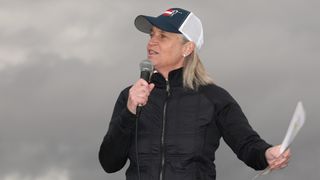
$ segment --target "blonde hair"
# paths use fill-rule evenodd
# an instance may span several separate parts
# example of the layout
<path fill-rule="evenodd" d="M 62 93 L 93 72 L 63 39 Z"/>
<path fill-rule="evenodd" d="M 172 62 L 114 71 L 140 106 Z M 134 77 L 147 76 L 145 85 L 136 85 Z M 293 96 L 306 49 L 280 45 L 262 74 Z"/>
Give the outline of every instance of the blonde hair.
<path fill-rule="evenodd" d="M 199 86 L 207 85 L 209 84 L 213 84 L 213 81 L 206 71 L 198 55 L 196 48 L 195 48 L 192 53 L 185 57 L 184 63 L 183 74 L 183 86 L 190 89 L 194 90 L 198 90 Z M 182 34 L 183 39 L 183 43 L 185 43 L 189 42 Z"/>

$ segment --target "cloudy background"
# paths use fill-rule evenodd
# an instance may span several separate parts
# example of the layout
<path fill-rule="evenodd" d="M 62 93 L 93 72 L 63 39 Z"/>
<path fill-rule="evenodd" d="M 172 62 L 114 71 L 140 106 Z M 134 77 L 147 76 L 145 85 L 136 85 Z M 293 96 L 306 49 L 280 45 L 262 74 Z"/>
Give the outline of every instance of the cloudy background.
<path fill-rule="evenodd" d="M 262 177 L 259 179 L 306 180 L 320 179 L 320 136 L 319 129 L 320 55 L 320 0 L 237 0 L 179 1 L 174 2 L 142 0 L 138 1 L 130 0 L 0 0 L 0 180 L 118 180 L 125 179 L 125 169 L 113 174 L 106 174 L 100 166 L 97 158 L 99 146 L 106 132 L 115 100 L 122 89 L 137 80 L 139 73 L 138 63 L 146 57 L 145 47 L 148 37 L 135 29 L 133 23 L 135 17 L 140 14 L 158 15 L 170 7 L 182 7 L 191 10 L 202 19 L 205 32 L 205 43 L 200 55 L 208 71 L 219 85 L 227 89 L 239 102 L 252 125 L 264 139 L 273 144 L 281 143 L 297 102 L 302 100 L 307 111 L 307 122 L 292 146 L 293 156 L 289 167 Z M 217 153 L 217 179 L 222 180 L 238 179 L 243 180 L 251 179 L 257 172 L 245 166 L 223 142 Z"/>

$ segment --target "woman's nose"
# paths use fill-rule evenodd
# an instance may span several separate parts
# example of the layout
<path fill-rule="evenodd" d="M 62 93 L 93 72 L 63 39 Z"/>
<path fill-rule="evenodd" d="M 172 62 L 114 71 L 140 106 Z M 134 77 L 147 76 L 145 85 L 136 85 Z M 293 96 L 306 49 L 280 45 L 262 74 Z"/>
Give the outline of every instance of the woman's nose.
<path fill-rule="evenodd" d="M 153 35 L 154 36 L 151 36 L 148 42 L 149 45 L 153 45 L 157 43 L 158 42 L 157 37 Z"/>

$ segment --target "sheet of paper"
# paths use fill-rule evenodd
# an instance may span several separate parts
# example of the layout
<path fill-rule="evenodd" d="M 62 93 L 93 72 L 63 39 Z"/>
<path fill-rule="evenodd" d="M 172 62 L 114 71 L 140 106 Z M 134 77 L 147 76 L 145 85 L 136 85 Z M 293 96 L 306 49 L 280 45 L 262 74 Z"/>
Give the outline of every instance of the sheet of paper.
<path fill-rule="evenodd" d="M 284 139 L 283 140 L 280 149 L 280 154 L 281 154 L 286 151 L 285 150 L 289 148 L 289 147 L 300 130 L 304 124 L 305 123 L 306 115 L 303 105 L 301 101 L 299 101 L 294 112 L 293 116 L 291 120 Z M 263 175 L 265 175 L 269 173 L 270 171 L 270 169 L 268 168 L 263 171 L 255 176 L 252 180 L 254 180 Z"/>
<path fill-rule="evenodd" d="M 298 102 L 294 113 L 290 123 L 285 137 L 283 141 L 282 142 L 280 149 L 280 154 L 282 154 L 290 145 L 293 141 L 296 136 L 302 127 L 304 125 L 306 116 L 305 113 L 302 102 Z"/>

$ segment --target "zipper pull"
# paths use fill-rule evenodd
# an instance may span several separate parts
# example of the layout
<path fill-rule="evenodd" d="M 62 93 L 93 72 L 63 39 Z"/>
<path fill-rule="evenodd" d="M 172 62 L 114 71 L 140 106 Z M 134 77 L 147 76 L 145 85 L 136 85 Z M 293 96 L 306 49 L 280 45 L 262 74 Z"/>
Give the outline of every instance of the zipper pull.
<path fill-rule="evenodd" d="M 166 87 L 167 95 L 170 96 L 170 87 L 169 82 L 170 81 L 166 80 Z"/>

